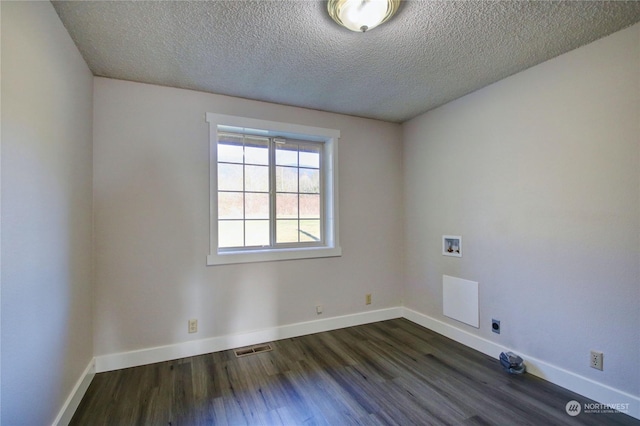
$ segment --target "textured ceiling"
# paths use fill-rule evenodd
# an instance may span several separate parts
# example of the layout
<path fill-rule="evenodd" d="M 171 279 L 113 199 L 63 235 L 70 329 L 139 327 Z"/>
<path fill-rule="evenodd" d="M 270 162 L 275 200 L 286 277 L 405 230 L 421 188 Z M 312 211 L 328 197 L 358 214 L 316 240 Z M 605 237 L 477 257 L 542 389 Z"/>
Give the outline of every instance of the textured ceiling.
<path fill-rule="evenodd" d="M 327 15 L 326 2 L 306 0 L 237 1 L 54 1 L 53 5 L 94 75 L 209 92 L 397 122 L 401 122 L 503 78 L 640 21 L 640 1 L 406 1 L 390 21 L 367 33 L 354 33 L 336 25 Z"/>

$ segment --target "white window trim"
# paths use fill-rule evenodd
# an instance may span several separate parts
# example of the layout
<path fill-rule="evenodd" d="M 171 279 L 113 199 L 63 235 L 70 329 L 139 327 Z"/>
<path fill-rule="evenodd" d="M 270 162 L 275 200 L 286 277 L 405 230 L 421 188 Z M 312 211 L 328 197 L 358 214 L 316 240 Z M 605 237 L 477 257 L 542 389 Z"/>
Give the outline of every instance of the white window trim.
<path fill-rule="evenodd" d="M 235 116 L 207 113 L 206 120 L 209 124 L 210 168 L 210 247 L 207 262 L 207 266 L 243 263 L 303 259 L 341 256 L 342 252 L 339 242 L 338 197 L 338 170 L 337 166 L 339 130 L 314 127 Z M 295 139 L 309 140 L 323 143 L 324 151 L 324 159 L 323 166 L 325 195 L 324 216 L 324 246 L 276 248 L 232 251 L 227 249 L 218 251 L 218 219 L 217 146 L 218 129 L 230 129 L 244 133 L 268 136 L 278 136 Z"/>

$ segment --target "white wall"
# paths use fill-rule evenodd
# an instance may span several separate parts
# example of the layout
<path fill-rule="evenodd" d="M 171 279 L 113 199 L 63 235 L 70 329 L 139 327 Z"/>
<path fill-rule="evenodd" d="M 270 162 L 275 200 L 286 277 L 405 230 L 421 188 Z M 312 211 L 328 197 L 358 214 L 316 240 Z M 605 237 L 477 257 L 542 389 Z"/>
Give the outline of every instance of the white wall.
<path fill-rule="evenodd" d="M 635 395 L 640 395 L 640 28 L 639 24 L 513 76 L 414 119 L 404 125 L 406 264 L 405 306 L 459 328 L 587 378 Z M 442 274 L 480 281 L 480 330 L 461 324 L 442 315 Z M 441 256 L 442 234 L 463 235 L 463 259 Z M 604 372 L 588 367 L 590 349 L 604 351 Z M 491 317 L 501 320 L 502 332 L 499 336 L 490 331 Z"/>
<path fill-rule="evenodd" d="M 2 279 L 1 300 L 2 380 L 1 385 L 2 411 L 0 422 L 5 425 L 50 425 L 92 358 L 91 292 L 92 186 L 92 75 L 49 2 L 1 2 L 2 50 L 2 177 Z"/>
<path fill-rule="evenodd" d="M 95 224 L 95 355 L 99 356 L 263 329 L 288 324 L 396 306 L 400 304 L 402 281 L 402 211 L 401 130 L 399 125 L 204 93 L 101 78 L 96 78 L 94 88 L 94 170 Z M 209 244 L 209 147 L 206 111 L 341 130 L 339 167 L 340 234 L 343 257 L 333 258 L 205 267 Z M 198 318 L 198 334 L 187 334 L 188 318 Z M 373 305 L 365 306 L 365 293 L 373 293 Z M 322 316 L 316 315 L 315 306 L 319 303 L 325 305 Z"/>

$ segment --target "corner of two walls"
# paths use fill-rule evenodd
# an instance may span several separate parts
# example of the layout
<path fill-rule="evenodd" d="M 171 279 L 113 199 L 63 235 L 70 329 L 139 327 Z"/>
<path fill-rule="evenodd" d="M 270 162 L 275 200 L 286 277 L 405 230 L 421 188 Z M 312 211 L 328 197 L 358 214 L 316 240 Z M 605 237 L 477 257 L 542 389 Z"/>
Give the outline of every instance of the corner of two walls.
<path fill-rule="evenodd" d="M 449 328 L 455 328 L 494 347 L 510 348 L 556 369 L 581 378 L 577 393 L 592 382 L 630 396 L 637 406 L 640 401 L 639 286 L 640 148 L 638 140 L 640 57 L 640 23 L 636 25 L 510 77 L 411 120 L 403 125 L 406 259 L 405 306 Z M 442 278 L 445 274 L 479 282 L 479 330 L 450 319 L 442 315 Z M 440 254 L 443 234 L 463 235 L 463 258 L 447 257 Z M 605 352 L 605 371 L 589 368 L 589 350 Z M 500 319 L 502 331 L 500 336 L 491 332 L 491 318 Z"/>

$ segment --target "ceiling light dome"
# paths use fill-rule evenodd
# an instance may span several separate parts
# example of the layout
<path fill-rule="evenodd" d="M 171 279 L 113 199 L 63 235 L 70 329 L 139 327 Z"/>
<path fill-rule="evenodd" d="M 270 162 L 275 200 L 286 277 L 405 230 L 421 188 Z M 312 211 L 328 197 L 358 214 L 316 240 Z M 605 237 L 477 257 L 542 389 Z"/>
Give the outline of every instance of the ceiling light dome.
<path fill-rule="evenodd" d="M 386 21 L 396 12 L 400 4 L 400 0 L 328 0 L 328 13 L 337 23 L 353 31 L 362 32 L 372 29 Z"/>

